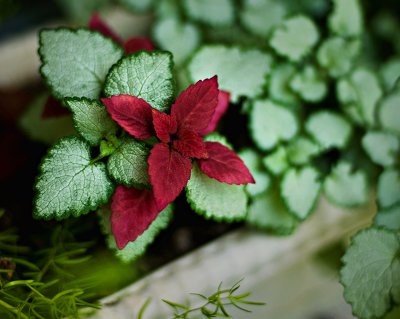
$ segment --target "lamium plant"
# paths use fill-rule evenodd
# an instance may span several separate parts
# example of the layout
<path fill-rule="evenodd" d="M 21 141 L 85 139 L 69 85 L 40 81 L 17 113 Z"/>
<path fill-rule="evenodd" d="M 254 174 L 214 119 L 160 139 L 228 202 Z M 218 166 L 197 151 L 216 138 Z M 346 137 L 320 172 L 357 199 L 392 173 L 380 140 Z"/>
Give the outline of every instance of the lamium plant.
<path fill-rule="evenodd" d="M 150 0 L 146 1 L 120 0 L 123 5 L 137 13 L 149 10 L 153 11 L 152 42 L 143 38 L 123 41 L 96 15 L 89 24 L 89 28 L 43 30 L 40 34 L 41 73 L 53 96 L 72 112 L 77 136 L 63 138 L 52 147 L 43 161 L 36 185 L 35 217 L 60 219 L 97 211 L 109 244 L 123 260 L 129 261 L 140 255 L 172 218 L 173 202 L 183 189 L 192 209 L 206 218 L 224 222 L 243 221 L 251 226 L 280 235 L 291 233 L 314 212 L 317 203 L 322 195 L 335 206 L 358 207 L 371 204 L 371 196 L 376 195 L 377 212 L 372 225 L 354 236 L 342 262 L 341 277 L 345 297 L 359 318 L 382 318 L 392 307 L 400 304 L 400 99 L 400 22 L 394 12 L 400 9 L 397 4 L 387 4 L 390 10 L 358 0 L 309 1 L 267 0 Z"/>
<path fill-rule="evenodd" d="M 39 218 L 58 219 L 82 215 L 94 210 L 104 211 L 103 205 L 111 204 L 110 226 L 103 229 L 111 230 L 118 250 L 126 249 L 125 259 L 137 257 L 172 217 L 172 203 L 186 186 L 188 200 L 196 212 L 218 219 L 230 221 L 244 219 L 247 199 L 243 185 L 255 182 L 249 170 L 220 135 L 212 135 L 229 104 L 229 93 L 218 89 L 218 81 L 216 76 L 196 82 L 180 93 L 174 102 L 173 56 L 168 52 L 152 50 L 149 40 L 130 39 L 125 46 L 125 53 L 116 43 L 124 43 L 95 15 L 88 28 L 97 30 L 60 28 L 56 30 L 43 30 L 40 34 L 41 73 L 54 95 L 71 111 L 78 136 L 64 137 L 49 150 L 40 167 L 40 173 L 35 187 L 37 192 L 34 215 Z M 233 194 L 239 194 L 238 198 L 231 203 L 233 210 L 221 209 Z"/>

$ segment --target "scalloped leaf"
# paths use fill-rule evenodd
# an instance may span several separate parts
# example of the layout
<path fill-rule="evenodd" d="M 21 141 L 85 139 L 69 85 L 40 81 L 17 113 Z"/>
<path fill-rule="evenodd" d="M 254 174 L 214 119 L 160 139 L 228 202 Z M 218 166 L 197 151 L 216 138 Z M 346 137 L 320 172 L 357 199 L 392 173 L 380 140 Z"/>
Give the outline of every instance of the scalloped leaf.
<path fill-rule="evenodd" d="M 193 165 L 191 176 L 186 187 L 186 193 L 187 199 L 194 211 L 208 219 L 210 218 L 217 221 L 223 221 L 230 222 L 243 220 L 246 216 L 247 202 L 247 197 L 243 185 L 231 185 L 217 181 L 201 172 L 197 165 Z"/>
<path fill-rule="evenodd" d="M 386 166 L 390 166 L 397 162 L 397 159 L 400 153 L 400 141 L 398 137 L 392 134 L 386 132 L 378 131 L 369 131 L 362 137 L 362 146 L 373 162 L 379 165 Z"/>
<path fill-rule="evenodd" d="M 313 21 L 306 16 L 302 15 L 300 15 L 284 20 L 280 26 L 274 30 L 270 42 L 271 47 L 277 51 L 281 55 L 286 57 L 293 62 L 297 62 L 303 59 L 311 50 L 318 41 L 319 37 L 319 33 L 317 28 Z"/>
<path fill-rule="evenodd" d="M 399 236 L 395 233 L 384 229 L 369 228 L 360 232 L 352 238 L 352 242 L 342 260 L 344 265 L 340 273 L 341 277 L 341 281 L 344 286 L 344 297 L 352 306 L 353 313 L 360 318 L 366 319 L 381 318 L 392 306 L 392 302 L 400 303 L 400 260 L 399 256 L 400 246 Z"/>
<path fill-rule="evenodd" d="M 37 193 L 35 201 L 34 215 L 39 218 L 49 219 L 53 218 L 58 219 L 66 218 L 72 215 L 79 216 L 95 209 L 109 200 L 114 188 L 106 173 L 106 166 L 102 163 L 91 163 L 90 145 L 85 141 L 75 137 L 68 137 L 61 140 L 51 148 L 49 152 L 41 164 L 39 177 L 35 186 Z"/>
<path fill-rule="evenodd" d="M 201 36 L 199 28 L 195 25 L 190 23 L 184 23 L 174 18 L 168 18 L 157 21 L 153 29 L 154 38 L 160 48 L 170 51 L 173 55 L 175 63 L 179 65 L 185 62 L 186 60 L 199 45 L 200 44 Z"/>
<path fill-rule="evenodd" d="M 275 101 L 279 103 L 296 106 L 298 101 L 296 94 L 291 89 L 290 84 L 291 80 L 298 72 L 293 64 L 285 63 L 280 63 L 275 66 L 272 71 L 268 85 L 269 93 L 270 98 Z"/>
<path fill-rule="evenodd" d="M 343 149 L 348 143 L 352 134 L 352 127 L 348 120 L 339 114 L 329 111 L 324 110 L 313 113 L 311 116 L 309 116 L 305 124 L 305 128 L 306 130 L 320 146 L 324 149 L 336 148 Z"/>
<path fill-rule="evenodd" d="M 361 46 L 361 42 L 358 40 L 346 40 L 342 38 L 338 37 L 332 37 L 327 39 L 322 43 L 317 52 L 317 59 L 320 65 L 328 71 L 329 75 L 335 78 L 343 75 L 350 71 L 354 64 L 353 65 L 354 60 L 360 52 Z"/>
<path fill-rule="evenodd" d="M 320 74 L 315 66 L 311 65 L 307 65 L 298 73 L 296 73 L 290 82 L 290 88 L 300 96 L 304 101 L 311 102 L 318 102 L 322 100 L 326 96 L 327 92 L 327 85 L 324 78 Z"/>
<path fill-rule="evenodd" d="M 319 154 L 321 149 L 317 143 L 306 137 L 300 135 L 298 137 L 291 141 L 287 148 L 287 155 L 289 162 L 297 165 L 301 165 L 309 163 L 313 157 Z"/>
<path fill-rule="evenodd" d="M 282 146 L 280 146 L 277 148 L 271 153 L 264 157 L 262 161 L 265 167 L 274 175 L 278 176 L 284 173 L 289 167 L 286 148 Z"/>
<path fill-rule="evenodd" d="M 365 172 L 360 170 L 354 171 L 350 163 L 341 160 L 334 168 L 329 176 L 327 176 L 324 182 L 323 188 L 326 195 L 331 202 L 335 204 L 347 207 L 360 206 L 369 202 L 369 189 L 367 177 Z"/>
<path fill-rule="evenodd" d="M 272 149 L 275 145 L 281 141 L 287 141 L 293 138 L 297 133 L 299 128 L 297 119 L 294 113 L 286 107 L 266 99 L 267 100 L 256 100 L 253 105 L 250 115 L 250 126 L 252 137 L 253 139 L 260 149 L 265 150 Z"/>
<path fill-rule="evenodd" d="M 276 189 L 272 188 L 271 191 L 258 195 L 252 198 L 252 203 L 250 204 L 248 214 L 246 220 L 247 223 L 260 229 L 273 232 L 282 235 L 287 235 L 293 233 L 299 223 L 297 219 L 289 212 Z"/>
<path fill-rule="evenodd" d="M 153 5 L 155 1 L 153 0 L 118 0 L 119 4 L 120 3 L 128 9 L 134 12 L 138 12 L 141 13 L 149 11 Z"/>
<path fill-rule="evenodd" d="M 380 68 L 379 72 L 383 81 L 383 84 L 386 90 L 389 90 L 393 88 L 400 76 L 400 57 L 394 57 L 389 60 L 383 64 Z"/>
<path fill-rule="evenodd" d="M 377 192 L 378 202 L 381 209 L 389 208 L 395 205 L 400 204 L 400 173 L 397 169 L 388 168 L 383 171 L 379 177 L 377 187 Z"/>
<path fill-rule="evenodd" d="M 127 186 L 148 185 L 149 183 L 148 166 L 147 159 L 150 153 L 149 149 L 147 148 L 145 144 L 134 139 L 133 138 L 125 137 L 120 144 L 110 156 L 107 163 L 107 168 L 110 176 L 118 182 Z"/>
<path fill-rule="evenodd" d="M 235 19 L 234 4 L 232 0 L 185 0 L 182 4 L 184 9 L 186 13 L 191 19 L 213 26 L 228 26 L 232 25 Z"/>
<path fill-rule="evenodd" d="M 105 37 L 97 32 L 93 32 L 85 29 L 80 29 L 76 30 L 63 28 L 52 30 L 41 30 L 39 37 L 39 53 L 41 61 L 41 73 L 55 96 L 60 99 L 67 97 L 84 97 L 95 99 L 99 97 L 103 86 L 104 80 L 111 66 L 119 60 L 124 54 L 123 50 L 110 39 Z"/>
<path fill-rule="evenodd" d="M 344 109 L 350 108 L 354 108 L 357 113 L 356 118 L 361 118 L 363 123 L 366 123 L 370 126 L 374 126 L 376 121 L 376 109 L 377 103 L 382 96 L 383 92 L 377 76 L 370 70 L 363 68 L 358 68 L 351 73 L 348 77 L 340 80 L 337 85 L 337 92 L 339 100 L 344 104 Z"/>
<path fill-rule="evenodd" d="M 374 221 L 374 225 L 384 227 L 390 230 L 399 231 L 400 229 L 400 205 L 397 205 L 387 209 L 383 209 L 379 210 L 375 216 Z"/>
<path fill-rule="evenodd" d="M 331 32 L 344 37 L 349 37 L 361 35 L 363 28 L 363 16 L 360 4 L 358 0 L 333 0 L 334 7 L 333 11 L 329 17 L 328 24 Z"/>
<path fill-rule="evenodd" d="M 300 169 L 293 168 L 287 171 L 283 177 L 280 187 L 282 197 L 289 210 L 297 217 L 301 220 L 304 220 L 312 212 L 319 197 L 321 186 L 320 177 L 317 171 L 312 167 L 304 167 Z"/>
<path fill-rule="evenodd" d="M 266 77 L 271 70 L 272 56 L 259 50 L 251 49 L 241 49 L 238 47 L 230 47 L 219 45 L 208 45 L 200 48 L 195 54 L 189 64 L 188 69 L 189 75 L 193 82 L 218 75 L 219 89 L 227 91 L 231 94 L 231 101 L 236 104 L 241 96 L 254 97 L 262 93 L 262 88 L 266 81 Z"/>
<path fill-rule="evenodd" d="M 101 140 L 109 135 L 115 135 L 117 131 L 117 125 L 110 117 L 105 107 L 98 101 L 85 98 L 69 98 L 64 101 L 73 114 L 73 118 L 75 126 L 80 135 L 93 146 L 95 145 L 99 145 Z"/>
<path fill-rule="evenodd" d="M 288 11 L 285 3 L 281 1 L 271 0 L 244 0 L 243 3 L 243 7 L 240 11 L 240 20 L 243 25 L 247 30 L 255 35 L 265 38 L 269 36 L 274 27 L 278 25 L 282 22 Z"/>
<path fill-rule="evenodd" d="M 399 136 L 400 136 L 400 127 L 399 123 L 400 113 L 400 86 L 397 86 L 392 92 L 383 98 L 380 102 L 378 106 L 378 120 L 382 127 L 382 128 Z"/>
<path fill-rule="evenodd" d="M 139 51 L 138 53 L 132 54 L 122 59 L 112 68 L 107 76 L 104 90 L 107 97 L 123 94 L 134 96 L 144 99 L 147 102 L 154 108 L 160 111 L 164 111 L 168 110 L 174 96 L 174 83 L 172 71 L 173 67 L 172 55 L 169 52 L 155 51 L 150 52 L 146 51 Z"/>
<path fill-rule="evenodd" d="M 111 232 L 111 226 L 110 219 L 111 211 L 108 209 L 103 209 L 98 212 L 103 232 L 107 235 L 107 244 L 109 248 L 115 250 L 116 256 L 122 261 L 126 263 L 132 262 L 145 253 L 149 245 L 152 244 L 155 239 L 162 230 L 167 228 L 167 227 L 173 218 L 173 205 L 171 204 L 164 209 L 164 210 L 160 212 L 156 218 L 144 232 L 134 241 L 128 243 L 122 250 L 118 249 L 114 237 Z"/>
<path fill-rule="evenodd" d="M 269 187 L 271 182 L 271 178 L 266 172 L 262 170 L 260 156 L 252 149 L 248 148 L 244 149 L 238 153 L 239 156 L 247 167 L 254 178 L 256 182 L 255 184 L 249 184 L 245 186 L 247 193 L 253 196 L 267 191 Z"/>

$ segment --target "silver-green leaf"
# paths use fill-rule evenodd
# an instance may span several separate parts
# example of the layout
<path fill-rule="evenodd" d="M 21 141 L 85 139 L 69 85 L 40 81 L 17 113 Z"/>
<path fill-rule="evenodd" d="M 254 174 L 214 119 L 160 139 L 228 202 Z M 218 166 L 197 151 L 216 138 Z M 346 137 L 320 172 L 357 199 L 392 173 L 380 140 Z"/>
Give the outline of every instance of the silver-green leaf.
<path fill-rule="evenodd" d="M 44 159 L 40 168 L 41 171 L 35 187 L 37 193 L 35 201 L 34 215 L 40 218 L 49 219 L 53 218 L 60 219 L 72 216 L 79 216 L 95 209 L 109 200 L 114 188 L 106 173 L 106 166 L 102 163 L 91 163 L 90 147 L 88 143 L 76 137 L 68 137 L 61 140 L 51 148 L 48 154 Z"/>
<path fill-rule="evenodd" d="M 109 135 L 115 135 L 117 129 L 117 125 L 111 118 L 103 105 L 97 100 L 92 100 L 85 98 L 69 98 L 64 100 L 72 112 L 75 126 L 80 135 L 92 145 L 98 145 L 102 139 L 106 138 Z"/>
<path fill-rule="evenodd" d="M 217 181 L 201 172 L 197 165 L 193 165 L 191 176 L 186 187 L 186 194 L 188 201 L 195 212 L 202 215 L 206 218 L 210 218 L 219 221 L 223 221 L 230 222 L 243 220 L 246 216 L 247 200 L 247 196 L 243 185 L 231 185 Z"/>
<path fill-rule="evenodd" d="M 110 156 L 108 160 L 107 167 L 109 174 L 117 181 L 127 186 L 144 185 L 149 184 L 148 166 L 147 159 L 149 155 L 149 150 L 143 143 L 132 138 L 126 137 L 120 141 L 120 144 Z"/>
<path fill-rule="evenodd" d="M 103 87 L 104 81 L 107 74 L 112 65 L 116 63 L 124 54 L 123 50 L 111 40 L 101 35 L 100 33 L 83 29 L 74 30 L 63 28 L 52 30 L 44 30 L 40 32 L 39 39 L 39 53 L 41 60 L 41 66 L 40 71 L 55 96 L 59 98 L 72 97 L 86 97 L 92 99 L 98 98 Z"/>
<path fill-rule="evenodd" d="M 107 76 L 105 84 L 105 93 L 107 97 L 123 94 L 132 95 L 143 99 L 153 107 L 161 111 L 165 111 L 169 109 L 171 103 L 174 95 L 174 83 L 172 71 L 173 65 L 172 56 L 170 52 L 156 51 L 151 52 L 145 51 L 139 51 L 138 53 L 132 54 L 120 60 L 111 70 Z"/>
<path fill-rule="evenodd" d="M 344 297 L 352 306 L 353 313 L 359 318 L 368 319 L 380 318 L 391 308 L 392 302 L 400 303 L 400 259 L 399 255 L 400 247 L 400 243 L 399 236 L 395 233 L 384 229 L 370 228 L 362 231 L 352 238 L 352 242 L 342 260 L 344 265 L 341 271 L 341 281 L 344 286 Z"/>

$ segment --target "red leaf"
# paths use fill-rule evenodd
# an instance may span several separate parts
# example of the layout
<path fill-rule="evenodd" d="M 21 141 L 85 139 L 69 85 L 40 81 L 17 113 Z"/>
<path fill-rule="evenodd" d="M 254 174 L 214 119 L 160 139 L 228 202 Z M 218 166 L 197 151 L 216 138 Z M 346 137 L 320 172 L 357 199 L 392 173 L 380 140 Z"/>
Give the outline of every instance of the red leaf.
<path fill-rule="evenodd" d="M 177 139 L 173 141 L 173 147 L 184 156 L 192 158 L 207 158 L 208 154 L 204 143 L 199 135 L 189 130 L 183 128 L 178 131 Z"/>
<path fill-rule="evenodd" d="M 97 13 L 96 13 L 92 15 L 88 28 L 91 30 L 97 31 L 104 35 L 105 36 L 110 38 L 120 45 L 123 46 L 124 41 L 103 21 Z"/>
<path fill-rule="evenodd" d="M 49 96 L 46 101 L 42 112 L 41 117 L 42 119 L 55 118 L 66 116 L 72 113 L 67 109 L 69 108 L 64 107 L 59 100 L 55 99 L 53 96 Z"/>
<path fill-rule="evenodd" d="M 255 181 L 248 169 L 240 158 L 231 150 L 225 146 L 217 142 L 204 142 L 209 156 L 207 159 L 202 159 L 198 160 L 198 164 L 201 171 L 210 177 L 222 182 L 229 184 L 242 184 L 255 183 Z"/>
<path fill-rule="evenodd" d="M 187 183 L 190 177 L 192 164 L 190 159 L 182 155 L 165 144 L 159 143 L 154 146 L 148 159 L 150 180 L 156 201 L 157 206 L 160 211 L 163 209 L 179 195 Z"/>
<path fill-rule="evenodd" d="M 108 112 L 115 121 L 130 134 L 137 139 L 147 139 L 155 135 L 152 120 L 152 107 L 144 100 L 134 96 L 124 95 L 119 95 L 117 96 L 113 96 L 109 98 L 102 98 L 101 100 L 106 107 Z"/>
<path fill-rule="evenodd" d="M 215 131 L 216 127 L 217 127 L 220 120 L 227 110 L 229 105 L 230 95 L 230 93 L 225 91 L 219 90 L 218 101 L 218 103 L 212 118 L 210 122 L 206 128 L 200 132 L 200 136 L 204 136 L 214 131 Z"/>
<path fill-rule="evenodd" d="M 134 37 L 127 40 L 124 45 L 125 51 L 128 54 L 136 52 L 142 50 L 151 51 L 155 49 L 155 48 L 153 44 L 150 39 L 143 37 Z"/>
<path fill-rule="evenodd" d="M 121 249 L 125 247 L 127 243 L 136 240 L 150 225 L 157 216 L 159 212 L 156 206 L 153 192 L 145 189 L 141 190 L 133 188 L 128 188 L 122 185 L 117 187 L 112 199 L 111 210 L 112 211 L 111 220 L 112 231 L 114 235 L 118 248 Z"/>
<path fill-rule="evenodd" d="M 218 103 L 218 87 L 217 78 L 215 75 L 213 78 L 199 81 L 195 84 L 190 86 L 179 95 L 172 107 L 171 113 L 176 116 L 178 127 L 184 127 L 196 133 L 199 133 L 207 127 L 212 118 Z"/>
<path fill-rule="evenodd" d="M 153 125 L 157 136 L 161 141 L 167 143 L 171 141 L 170 136 L 176 133 L 177 131 L 177 124 L 175 116 L 169 115 L 163 112 L 161 112 L 153 108 L 152 111 Z"/>

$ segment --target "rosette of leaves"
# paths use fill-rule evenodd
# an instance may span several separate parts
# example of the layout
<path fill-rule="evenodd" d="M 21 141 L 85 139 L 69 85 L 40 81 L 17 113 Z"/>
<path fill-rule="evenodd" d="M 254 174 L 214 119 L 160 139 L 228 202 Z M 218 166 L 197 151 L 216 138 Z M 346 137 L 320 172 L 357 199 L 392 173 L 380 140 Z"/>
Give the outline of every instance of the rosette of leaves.
<path fill-rule="evenodd" d="M 149 51 L 148 41 L 133 39 L 125 43 L 95 15 L 90 24 L 91 31 L 83 28 L 75 30 L 66 28 L 41 31 L 39 52 L 41 59 L 41 74 L 55 97 L 63 102 L 72 113 L 74 124 L 79 136 L 65 137 L 57 142 L 43 159 L 35 187 L 36 191 L 34 214 L 37 218 L 58 219 L 81 215 L 97 209 L 111 202 L 111 230 L 118 249 L 127 248 L 120 256 L 127 260 L 140 255 L 161 229 L 165 228 L 172 217 L 170 205 L 186 186 L 187 199 L 197 213 L 216 220 L 233 221 L 245 219 L 247 197 L 243 185 L 254 182 L 252 175 L 239 157 L 229 148 L 217 141 L 203 140 L 204 136 L 214 131 L 229 105 L 230 93 L 218 89 L 217 77 L 206 79 L 188 87 L 175 99 L 172 55 L 164 51 Z"/>

